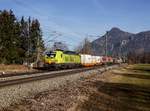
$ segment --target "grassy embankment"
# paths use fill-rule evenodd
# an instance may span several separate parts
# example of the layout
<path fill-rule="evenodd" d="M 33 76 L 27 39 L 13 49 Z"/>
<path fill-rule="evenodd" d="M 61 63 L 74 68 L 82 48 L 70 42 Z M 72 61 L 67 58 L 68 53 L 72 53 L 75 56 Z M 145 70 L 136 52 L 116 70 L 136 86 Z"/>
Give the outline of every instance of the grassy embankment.
<path fill-rule="evenodd" d="M 0 64 L 0 74 L 3 72 L 7 74 L 8 73 L 15 73 L 28 72 L 31 70 L 27 69 L 29 68 L 23 65 L 4 65 Z"/>
<path fill-rule="evenodd" d="M 150 64 L 137 64 L 135 65 L 130 65 L 127 67 L 114 70 L 109 72 L 109 74 L 105 74 L 109 76 L 108 77 L 107 81 L 98 81 L 94 82 L 94 86 L 96 87 L 97 91 L 89 96 L 88 100 L 87 100 L 81 104 L 80 105 L 80 109 L 81 107 L 82 111 L 116 111 L 150 111 Z"/>

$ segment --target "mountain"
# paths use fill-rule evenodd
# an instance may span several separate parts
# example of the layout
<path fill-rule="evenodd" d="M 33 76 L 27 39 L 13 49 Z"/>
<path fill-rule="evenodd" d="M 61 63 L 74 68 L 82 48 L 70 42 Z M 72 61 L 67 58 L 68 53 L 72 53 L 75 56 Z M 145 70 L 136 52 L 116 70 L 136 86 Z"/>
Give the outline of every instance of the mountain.
<path fill-rule="evenodd" d="M 105 38 L 107 34 L 107 51 L 108 55 L 119 56 L 125 56 L 130 52 L 142 53 L 146 52 L 150 52 L 150 31 L 141 32 L 136 34 L 131 33 L 123 31 L 121 29 L 114 27 L 103 36 L 93 41 L 91 44 L 93 52 L 96 55 L 105 55 Z"/>
<path fill-rule="evenodd" d="M 129 51 L 131 52 L 132 51 L 138 53 L 145 53 L 143 52 L 148 53 L 150 53 L 150 31 L 145 31 L 147 32 L 141 32 L 132 36 L 131 36 L 130 40 L 128 44 Z"/>

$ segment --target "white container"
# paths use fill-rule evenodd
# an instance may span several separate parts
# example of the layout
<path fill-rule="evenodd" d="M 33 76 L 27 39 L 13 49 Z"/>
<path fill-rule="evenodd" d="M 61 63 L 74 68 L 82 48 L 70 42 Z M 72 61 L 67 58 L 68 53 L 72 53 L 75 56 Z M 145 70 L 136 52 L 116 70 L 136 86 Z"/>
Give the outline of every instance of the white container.
<path fill-rule="evenodd" d="M 81 64 L 84 66 L 88 66 L 101 65 L 103 61 L 102 57 L 103 59 L 103 56 L 94 56 L 86 54 L 80 54 L 81 58 Z"/>
<path fill-rule="evenodd" d="M 92 56 L 92 64 L 95 65 L 96 65 L 97 61 L 97 57 L 96 56 Z"/>
<path fill-rule="evenodd" d="M 91 55 L 85 54 L 80 54 L 81 58 L 81 64 L 85 66 L 89 66 L 92 65 L 92 60 L 93 60 Z"/>
<path fill-rule="evenodd" d="M 102 61 L 103 56 L 99 56 L 100 58 L 100 64 L 102 64 L 103 60 Z"/>
<path fill-rule="evenodd" d="M 97 65 L 100 64 L 100 56 L 96 56 L 96 63 Z"/>

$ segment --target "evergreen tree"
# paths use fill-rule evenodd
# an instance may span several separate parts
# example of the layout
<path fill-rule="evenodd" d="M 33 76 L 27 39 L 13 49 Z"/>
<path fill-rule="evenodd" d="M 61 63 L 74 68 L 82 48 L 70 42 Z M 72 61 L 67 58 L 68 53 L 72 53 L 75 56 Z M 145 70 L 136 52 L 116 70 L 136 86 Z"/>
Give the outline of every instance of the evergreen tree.
<path fill-rule="evenodd" d="M 25 61 L 29 61 L 27 60 L 31 59 L 30 62 L 34 62 L 39 56 L 39 52 L 43 50 L 44 48 L 44 46 L 42 38 L 42 32 L 40 28 L 40 24 L 38 20 L 36 19 L 31 21 L 30 16 L 28 20 L 25 20 L 23 16 L 20 21 L 16 19 L 16 18 L 13 12 L 12 11 L 2 10 L 4 11 L 0 11 L 0 63 L 6 64 L 17 63 L 22 63 Z"/>
<path fill-rule="evenodd" d="M 15 16 L 11 10 L 9 11 L 4 10 L 4 12 L 3 10 L 0 14 L 0 24 L 1 44 L 0 42 L 1 46 L 1 48 L 0 52 L 1 50 L 0 59 L 1 57 L 0 62 L 3 63 L 14 63 L 15 61 L 15 59 L 17 59 L 19 55 L 18 54 L 17 50 L 16 50 L 18 42 L 17 39 L 18 41 L 17 25 L 16 21 L 16 17 Z"/>
<path fill-rule="evenodd" d="M 22 17 L 20 23 L 21 27 L 20 25 L 21 34 L 20 32 L 21 43 L 21 47 L 26 53 L 28 49 L 28 43 L 27 45 L 28 41 L 28 24 L 24 19 L 24 17 Z"/>
<path fill-rule="evenodd" d="M 44 44 L 42 38 L 42 32 L 40 28 L 40 24 L 38 20 L 36 19 L 34 20 L 32 20 L 30 28 L 30 46 L 31 56 L 31 60 L 32 62 L 36 60 L 37 59 L 37 55 L 38 57 L 40 52 L 42 52 L 40 51 L 44 49 Z"/>
<path fill-rule="evenodd" d="M 28 46 L 29 41 L 28 36 L 29 31 L 28 30 L 28 23 L 29 22 L 25 21 L 24 17 L 22 17 L 20 23 L 20 28 L 21 32 L 20 33 L 20 37 L 21 41 L 20 39 L 21 45 L 22 46 L 20 46 L 22 50 L 22 55 L 21 55 L 23 58 L 23 60 L 21 61 L 26 62 L 27 62 L 28 53 L 28 49 L 29 45 Z"/>

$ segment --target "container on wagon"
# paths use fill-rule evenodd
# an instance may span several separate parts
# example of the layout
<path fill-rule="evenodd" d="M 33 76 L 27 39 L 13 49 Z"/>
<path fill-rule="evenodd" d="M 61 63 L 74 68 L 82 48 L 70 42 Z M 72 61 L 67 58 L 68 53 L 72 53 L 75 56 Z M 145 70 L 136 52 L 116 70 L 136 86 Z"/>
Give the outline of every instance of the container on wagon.
<path fill-rule="evenodd" d="M 93 57 L 91 55 L 85 54 L 80 54 L 81 58 L 81 64 L 84 66 L 93 66 Z"/>

